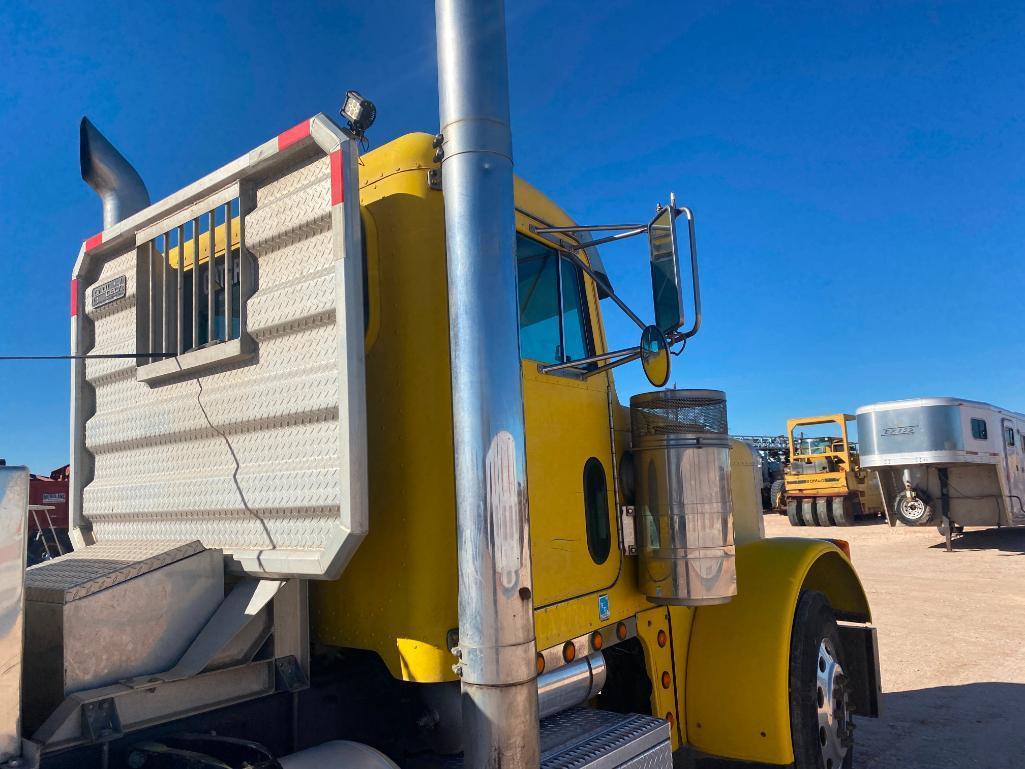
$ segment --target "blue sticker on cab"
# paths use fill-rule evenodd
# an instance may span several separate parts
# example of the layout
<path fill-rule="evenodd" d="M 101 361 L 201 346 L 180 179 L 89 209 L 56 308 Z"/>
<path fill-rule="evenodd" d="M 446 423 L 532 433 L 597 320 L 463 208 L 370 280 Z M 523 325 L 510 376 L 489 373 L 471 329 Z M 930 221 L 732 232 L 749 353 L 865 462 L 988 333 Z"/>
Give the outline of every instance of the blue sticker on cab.
<path fill-rule="evenodd" d="M 610 617 L 610 603 L 608 594 L 600 594 L 598 598 L 599 617 L 601 621 L 607 621 Z"/>

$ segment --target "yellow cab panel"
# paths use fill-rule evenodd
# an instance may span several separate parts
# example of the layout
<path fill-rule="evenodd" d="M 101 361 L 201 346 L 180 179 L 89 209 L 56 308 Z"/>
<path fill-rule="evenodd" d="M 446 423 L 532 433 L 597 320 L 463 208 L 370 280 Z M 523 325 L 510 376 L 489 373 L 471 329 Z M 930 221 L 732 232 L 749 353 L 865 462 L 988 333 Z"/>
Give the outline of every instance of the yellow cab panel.
<path fill-rule="evenodd" d="M 606 351 L 595 285 L 570 258 L 560 254 L 551 243 L 531 233 L 531 227 L 570 224 L 567 216 L 529 185 L 517 179 L 517 256 L 519 281 L 520 325 L 534 593 L 537 608 L 610 588 L 620 576 L 621 558 L 616 535 L 613 440 L 610 430 L 611 376 L 606 372 L 586 377 L 572 371 L 541 373 L 539 366 L 569 362 Z"/>
<path fill-rule="evenodd" d="M 451 646 L 458 623 L 451 403 L 443 200 L 427 172 L 435 167 L 430 135 L 412 133 L 378 148 L 362 157 L 360 181 L 368 279 L 367 386 L 369 437 L 370 533 L 339 580 L 311 586 L 314 641 L 376 651 L 396 678 L 425 682 L 453 680 Z M 616 530 L 612 414 L 617 415 L 616 454 L 623 451 L 628 428 L 607 372 L 588 377 L 539 373 L 538 364 L 558 362 L 566 333 L 559 337 L 553 274 L 559 259 L 530 226 L 570 224 L 568 217 L 534 188 L 516 179 L 518 252 L 523 258 L 521 288 L 522 310 L 526 323 L 523 378 L 536 617 L 539 650 L 629 615 L 649 605 L 637 593 L 633 569 L 624 569 Z M 564 259 L 564 310 L 578 326 L 578 336 L 567 345 L 575 359 L 606 350 L 595 285 Z"/>

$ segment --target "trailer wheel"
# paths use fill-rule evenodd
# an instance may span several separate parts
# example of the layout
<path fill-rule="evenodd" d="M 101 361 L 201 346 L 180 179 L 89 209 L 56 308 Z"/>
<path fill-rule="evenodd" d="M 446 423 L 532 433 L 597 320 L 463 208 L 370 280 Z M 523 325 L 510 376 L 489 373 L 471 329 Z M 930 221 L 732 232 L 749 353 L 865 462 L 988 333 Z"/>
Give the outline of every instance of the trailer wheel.
<path fill-rule="evenodd" d="M 786 506 L 785 489 L 785 481 L 778 480 L 773 482 L 770 488 L 769 502 L 772 510 L 782 510 Z"/>
<path fill-rule="evenodd" d="M 798 507 L 800 500 L 797 498 L 788 498 L 786 504 L 788 518 L 792 526 L 803 526 L 804 524 L 803 520 L 800 515 Z"/>
<path fill-rule="evenodd" d="M 907 526 L 921 526 L 926 525 L 933 519 L 934 511 L 930 501 L 922 492 L 916 490 L 916 496 L 909 500 L 904 492 L 899 493 L 895 499 L 893 507 L 897 519 Z"/>
<path fill-rule="evenodd" d="M 851 720 L 849 683 L 844 670 L 844 654 L 834 613 L 823 593 L 808 590 L 801 593 L 795 614 L 791 640 L 789 664 L 789 700 L 791 727 L 796 769 L 849 769 L 853 764 L 853 725 Z"/>

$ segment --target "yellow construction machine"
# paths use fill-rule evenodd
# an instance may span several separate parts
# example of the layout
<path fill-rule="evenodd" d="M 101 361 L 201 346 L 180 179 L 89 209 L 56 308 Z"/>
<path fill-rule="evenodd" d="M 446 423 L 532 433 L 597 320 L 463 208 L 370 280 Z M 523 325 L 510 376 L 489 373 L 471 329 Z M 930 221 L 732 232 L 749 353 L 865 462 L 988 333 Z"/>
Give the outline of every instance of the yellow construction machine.
<path fill-rule="evenodd" d="M 791 524 L 795 526 L 846 526 L 863 517 L 883 513 L 883 502 L 879 490 L 859 464 L 857 446 L 849 440 L 847 425 L 856 419 L 854 415 L 840 413 L 830 415 L 790 419 L 787 423 L 789 462 L 784 472 L 783 497 L 775 503 L 785 507 Z M 800 428 L 817 427 L 830 434 L 806 436 Z"/>

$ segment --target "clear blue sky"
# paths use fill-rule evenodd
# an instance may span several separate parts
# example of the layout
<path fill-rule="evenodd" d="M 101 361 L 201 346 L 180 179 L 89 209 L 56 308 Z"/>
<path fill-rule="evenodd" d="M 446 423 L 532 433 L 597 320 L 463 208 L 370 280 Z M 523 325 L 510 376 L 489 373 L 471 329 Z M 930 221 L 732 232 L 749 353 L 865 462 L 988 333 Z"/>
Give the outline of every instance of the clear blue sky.
<path fill-rule="evenodd" d="M 879 400 L 930 394 L 961 395 L 1025 411 L 1022 321 L 1025 309 L 1025 7 L 1018 3 L 793 3 L 695 3 L 509 2 L 510 65 L 516 170 L 583 222 L 644 219 L 671 188 L 697 213 L 706 325 L 674 367 L 676 385 L 726 389 L 733 432 L 779 433 L 788 416 L 848 409 Z M 73 3 L 6 1 L 0 5 L 0 330 L 0 354 L 63 352 L 68 349 L 68 279 L 81 240 L 99 230 L 100 202 L 78 177 L 77 120 L 87 113 L 136 165 L 157 200 L 317 111 L 334 113 L 346 88 L 358 88 L 378 104 L 375 145 L 410 130 L 438 130 L 433 3 Z M 0 363 L 0 456 L 42 472 L 67 461 L 68 363 Z M 642 243 L 606 249 L 605 261 L 630 305 L 651 313 Z M 607 307 L 612 345 L 634 344 L 634 326 Z M 623 398 L 645 386 L 635 364 L 617 377 Z"/>

